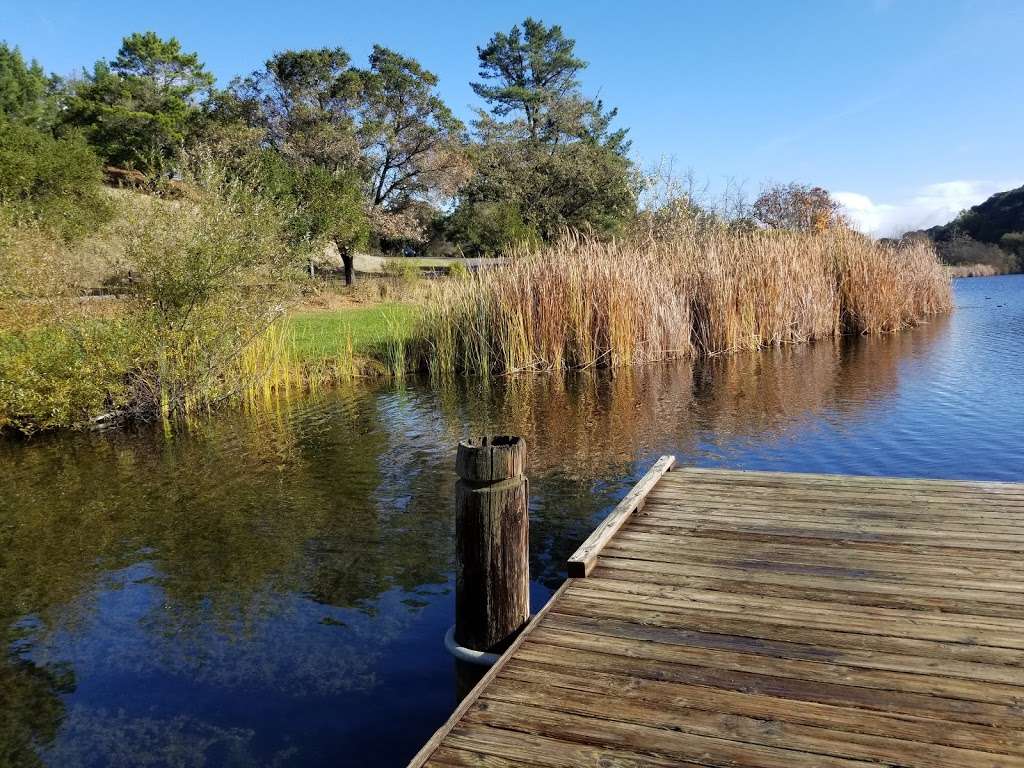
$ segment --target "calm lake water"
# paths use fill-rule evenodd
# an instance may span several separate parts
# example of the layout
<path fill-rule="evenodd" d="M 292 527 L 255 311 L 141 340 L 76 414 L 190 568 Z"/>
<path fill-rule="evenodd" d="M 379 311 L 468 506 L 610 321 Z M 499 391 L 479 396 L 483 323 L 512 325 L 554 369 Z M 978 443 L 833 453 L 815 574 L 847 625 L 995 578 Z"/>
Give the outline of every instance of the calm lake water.
<path fill-rule="evenodd" d="M 7 652 L 0 656 L 0 766 L 402 766 L 455 706 L 455 673 L 441 641 L 453 619 L 452 532 L 455 443 L 468 433 L 505 432 L 525 435 L 530 450 L 532 575 L 535 610 L 564 577 L 563 560 L 657 455 L 674 452 L 685 465 L 1024 481 L 1024 276 L 958 281 L 956 315 L 899 336 L 821 344 L 720 359 L 706 365 L 656 366 L 608 375 L 519 378 L 489 387 L 358 386 L 288 402 L 273 412 L 220 415 L 170 438 L 155 430 L 0 442 L 0 623 Z"/>

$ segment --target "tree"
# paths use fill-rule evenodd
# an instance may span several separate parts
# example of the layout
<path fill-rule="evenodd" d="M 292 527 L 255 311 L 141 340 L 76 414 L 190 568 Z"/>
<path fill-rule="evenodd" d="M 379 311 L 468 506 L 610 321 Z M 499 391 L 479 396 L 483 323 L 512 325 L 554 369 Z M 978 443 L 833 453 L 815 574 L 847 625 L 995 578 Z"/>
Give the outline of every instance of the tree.
<path fill-rule="evenodd" d="M 353 248 L 365 240 L 367 225 L 360 192 L 363 164 L 354 116 L 362 94 L 362 77 L 350 67 L 350 56 L 340 48 L 280 52 L 266 62 L 263 68 L 242 79 L 236 79 L 225 93 L 214 98 L 213 117 L 224 122 L 238 121 L 259 131 L 264 152 L 260 154 L 265 187 L 275 198 L 292 203 L 296 212 L 291 221 L 294 236 L 306 237 L 312 244 L 324 239 L 336 244 L 343 262 L 347 284 L 353 282 Z"/>
<path fill-rule="evenodd" d="M 358 116 L 358 132 L 366 166 L 368 202 L 378 230 L 391 230 L 392 239 L 422 240 L 425 232 L 415 215 L 411 215 L 422 201 L 451 197 L 470 174 L 466 158 L 464 127 L 435 91 L 439 79 L 413 59 L 377 45 L 370 56 L 370 69 L 362 73 L 362 101 Z"/>
<path fill-rule="evenodd" d="M 489 104 L 490 113 L 480 110 L 474 125 L 478 142 L 473 155 L 475 175 L 460 197 L 460 219 L 466 221 L 478 211 L 491 215 L 494 209 L 483 204 L 501 204 L 503 211 L 516 210 L 527 228 L 551 239 L 566 227 L 610 235 L 635 213 L 638 188 L 627 155 L 629 147 L 625 130 L 611 130 L 616 110 L 605 111 L 601 101 L 584 98 L 577 75 L 587 64 L 574 54 L 575 41 L 565 37 L 561 29 L 529 18 L 508 33 L 496 33 L 485 47 L 478 48 L 481 82 L 472 83 L 473 90 Z"/>
<path fill-rule="evenodd" d="M 815 232 L 822 232 L 835 227 L 845 225 L 846 221 L 841 211 L 841 207 L 824 188 L 792 182 L 788 184 L 778 184 L 767 187 L 753 204 L 752 213 L 757 222 L 767 228 Z"/>
<path fill-rule="evenodd" d="M 1024 232 L 1009 232 L 1002 235 L 1000 239 L 1000 245 L 1002 249 L 1017 256 L 1021 266 L 1024 266 Z"/>
<path fill-rule="evenodd" d="M 222 119 L 239 120 L 264 132 L 263 141 L 290 159 L 304 163 L 321 165 L 331 171 L 345 171 L 359 167 L 361 158 L 353 114 L 360 97 L 361 77 L 349 67 L 350 57 L 341 47 L 281 52 L 266 61 L 264 67 L 243 79 L 235 78 L 227 92 L 217 99 L 216 109 Z"/>
<path fill-rule="evenodd" d="M 469 174 L 464 151 L 465 138 L 463 126 L 436 93 L 437 77 L 413 59 L 376 45 L 365 70 L 352 67 L 349 55 L 341 48 L 287 51 L 270 59 L 262 70 L 231 84 L 229 101 L 217 96 L 217 110 L 265 130 L 265 143 L 295 161 L 321 166 L 335 173 L 358 173 L 363 182 L 366 205 L 376 235 L 393 240 L 422 240 L 423 233 L 418 210 L 425 202 L 448 198 Z"/>
<path fill-rule="evenodd" d="M 364 210 L 359 178 L 350 172 L 331 171 L 323 166 L 290 162 L 282 155 L 270 149 L 264 149 L 258 154 L 256 179 L 264 194 L 272 198 L 285 213 L 285 228 L 290 237 L 293 247 L 303 247 L 310 251 L 310 271 L 313 272 L 314 256 L 325 245 L 333 243 L 343 257 L 346 283 L 351 284 L 353 278 L 351 248 L 364 244 L 369 233 L 368 220 Z"/>
<path fill-rule="evenodd" d="M 126 36 L 113 62 L 100 61 L 77 82 L 73 84 L 64 117 L 65 124 L 81 128 L 105 162 L 154 174 L 166 172 L 172 165 L 197 116 L 200 97 L 213 86 L 214 78 L 204 67 L 195 53 L 185 53 L 176 38 L 162 39 L 151 31 Z"/>
<path fill-rule="evenodd" d="M 949 239 L 936 242 L 935 246 L 942 261 L 947 264 L 954 265 L 975 265 L 982 264 L 990 266 L 998 273 L 1010 273 L 1018 270 L 1018 259 L 1014 253 L 993 244 L 977 241 L 965 232 L 960 231 L 953 233 Z"/>
<path fill-rule="evenodd" d="M 541 22 L 528 17 L 521 28 L 514 26 L 509 33 L 496 33 L 485 47 L 478 48 L 479 74 L 484 82 L 470 83 L 474 91 L 490 105 L 491 116 L 505 118 L 504 126 L 507 136 L 524 136 L 534 141 L 552 145 L 580 140 L 589 140 L 621 155 L 629 151 L 625 128 L 612 133 L 609 126 L 618 113 L 615 109 L 605 112 L 601 101 L 583 97 L 577 75 L 588 64 L 574 55 L 575 41 L 565 37 L 560 26 L 547 27 Z M 481 129 L 494 131 L 493 120 L 481 112 L 479 116 Z"/>
<path fill-rule="evenodd" d="M 477 48 L 480 65 L 479 74 L 483 80 L 494 82 L 471 83 L 474 92 L 491 105 L 493 115 L 504 116 L 521 112 L 530 138 L 537 140 L 548 130 L 551 113 L 563 99 L 576 93 L 580 87 L 576 74 L 588 65 L 574 55 L 575 40 L 566 39 L 560 26 L 545 27 L 542 22 L 527 17 L 522 30 L 516 25 L 507 33 L 496 33 L 485 47 Z"/>
<path fill-rule="evenodd" d="M 39 129 L 50 129 L 57 114 L 57 103 L 55 91 L 59 81 L 56 77 L 46 75 L 41 65 L 36 61 L 26 62 L 19 49 L 0 42 L 0 118 L 18 122 Z"/>

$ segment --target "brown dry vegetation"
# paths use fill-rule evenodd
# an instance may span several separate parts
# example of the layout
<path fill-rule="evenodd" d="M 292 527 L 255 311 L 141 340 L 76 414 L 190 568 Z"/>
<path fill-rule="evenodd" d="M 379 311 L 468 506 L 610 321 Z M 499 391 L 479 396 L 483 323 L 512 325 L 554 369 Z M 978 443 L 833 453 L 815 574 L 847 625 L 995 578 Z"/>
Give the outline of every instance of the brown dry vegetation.
<path fill-rule="evenodd" d="M 896 249 L 842 228 L 816 233 L 757 230 L 738 232 L 722 226 L 677 233 L 668 239 L 639 242 L 604 242 L 572 235 L 551 246 L 517 254 L 504 265 L 436 292 L 428 306 L 421 330 L 420 360 L 435 373 L 466 371 L 488 373 L 615 366 L 803 342 L 846 334 L 877 334 L 901 330 L 952 308 L 950 282 L 930 245 L 918 243 Z"/>

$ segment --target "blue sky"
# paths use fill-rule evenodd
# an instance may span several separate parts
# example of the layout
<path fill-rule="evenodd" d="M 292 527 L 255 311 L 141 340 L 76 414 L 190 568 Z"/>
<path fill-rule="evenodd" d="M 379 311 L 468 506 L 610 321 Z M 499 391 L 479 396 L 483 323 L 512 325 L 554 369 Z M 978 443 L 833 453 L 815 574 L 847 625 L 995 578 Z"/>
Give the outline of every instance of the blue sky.
<path fill-rule="evenodd" d="M 566 2 L 335 2 L 43 2 L 0 0 L 0 36 L 61 75 L 115 53 L 123 34 L 146 29 L 178 37 L 188 50 L 196 50 L 223 85 L 234 75 L 254 70 L 270 53 L 287 48 L 342 45 L 362 64 L 374 41 L 415 56 L 440 76 L 442 94 L 467 119 L 478 102 L 467 84 L 476 76 L 475 46 L 528 15 L 562 25 L 590 66 L 582 75 L 584 89 L 620 109 L 620 124 L 630 128 L 634 157 L 644 168 L 667 156 L 719 190 L 731 179 L 753 196 L 764 182 L 796 180 L 823 185 L 839 196 L 862 227 L 880 234 L 936 223 L 997 190 L 1024 183 L 1024 57 L 1024 0 L 811 0 L 795 2 L 700 2 L 575 0 Z"/>

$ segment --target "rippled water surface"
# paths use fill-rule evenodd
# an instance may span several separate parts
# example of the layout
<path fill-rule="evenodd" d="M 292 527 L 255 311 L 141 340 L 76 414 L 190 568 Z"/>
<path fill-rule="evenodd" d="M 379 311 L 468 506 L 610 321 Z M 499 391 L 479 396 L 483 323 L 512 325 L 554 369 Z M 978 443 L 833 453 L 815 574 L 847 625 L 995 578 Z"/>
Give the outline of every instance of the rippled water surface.
<path fill-rule="evenodd" d="M 461 436 L 486 430 L 522 434 L 530 445 L 532 597 L 537 608 L 563 577 L 563 560 L 657 455 L 672 452 L 687 464 L 827 472 L 1024 481 L 1024 276 L 958 281 L 956 314 L 909 333 L 729 357 L 703 366 L 671 365 L 606 375 L 520 378 L 487 387 L 465 384 L 441 391 L 421 385 L 352 387 L 283 404 L 271 414 L 222 414 L 170 438 L 154 430 L 0 443 L 0 620 L 7 652 L 0 657 L 0 766 L 401 766 L 448 715 L 455 702 L 455 675 L 441 638 L 453 619 L 452 573 L 453 447 Z"/>

